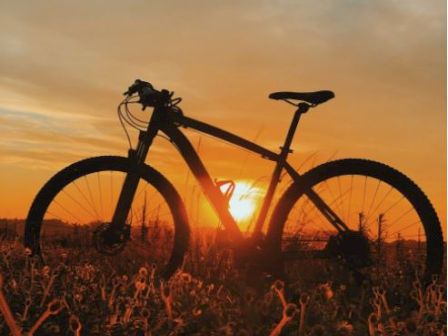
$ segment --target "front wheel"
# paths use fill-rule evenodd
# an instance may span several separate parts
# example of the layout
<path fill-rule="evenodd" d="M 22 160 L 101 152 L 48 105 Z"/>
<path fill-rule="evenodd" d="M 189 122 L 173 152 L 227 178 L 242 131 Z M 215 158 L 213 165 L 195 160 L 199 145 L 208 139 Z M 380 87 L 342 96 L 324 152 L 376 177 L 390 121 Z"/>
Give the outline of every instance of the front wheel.
<path fill-rule="evenodd" d="M 25 246 L 31 249 L 33 253 L 40 255 L 46 260 L 54 258 L 58 255 L 70 255 L 77 259 L 84 258 L 89 262 L 102 259 L 91 255 L 101 248 L 110 255 L 121 251 L 126 239 L 113 245 L 105 244 L 100 235 L 107 230 L 113 215 L 125 177 L 131 170 L 138 173 L 140 180 L 126 222 L 127 236 L 133 240 L 127 243 L 127 248 L 121 255 L 122 267 L 133 265 L 137 267 L 149 262 L 157 266 L 159 276 L 167 278 L 181 265 L 189 240 L 189 230 L 185 208 L 179 195 L 172 185 L 158 172 L 145 164 L 136 166 L 130 159 L 121 157 L 106 156 L 86 159 L 70 165 L 51 178 L 43 187 L 34 200 L 29 212 L 25 226 Z M 117 257 L 107 259 L 112 264 L 117 264 Z M 138 260 L 141 265 L 135 265 Z"/>
<path fill-rule="evenodd" d="M 307 256 L 314 256 L 324 257 L 330 255 L 342 259 L 349 268 L 375 270 L 374 274 L 378 276 L 390 274 L 391 271 L 401 272 L 407 268 L 421 268 L 421 274 L 426 278 L 433 274 L 440 274 L 443 260 L 443 238 L 439 220 L 433 207 L 427 197 L 416 184 L 403 174 L 389 166 L 373 161 L 358 159 L 344 159 L 323 164 L 304 174 L 301 180 L 291 185 L 281 198 L 272 216 L 268 236 L 272 253 L 280 257 L 286 277 L 310 275 L 319 261 L 306 262 Z M 307 195 L 307 191 L 312 189 L 350 229 L 344 232 L 338 232 Z M 318 274 L 326 278 L 332 274 Z"/>

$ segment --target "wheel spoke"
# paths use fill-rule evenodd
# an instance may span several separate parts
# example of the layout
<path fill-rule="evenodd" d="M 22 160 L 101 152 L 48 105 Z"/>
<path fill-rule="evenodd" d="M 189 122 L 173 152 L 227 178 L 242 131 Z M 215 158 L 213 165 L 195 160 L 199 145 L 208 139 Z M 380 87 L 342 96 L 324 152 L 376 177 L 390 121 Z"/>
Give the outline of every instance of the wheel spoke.
<path fill-rule="evenodd" d="M 100 207 L 102 215 L 101 218 L 103 221 L 104 223 L 104 210 L 103 206 L 102 191 L 100 179 L 100 175 L 98 171 L 97 176 L 98 186 L 100 202 Z"/>
<path fill-rule="evenodd" d="M 92 191 L 91 190 L 90 185 L 86 176 L 84 176 L 84 180 L 87 187 L 91 202 L 92 205 L 95 210 L 94 210 L 97 215 L 97 220 L 100 221 L 101 221 L 101 217 L 97 211 L 96 212 L 96 207 L 95 203 L 93 199 Z"/>
<path fill-rule="evenodd" d="M 331 188 L 329 185 L 328 180 L 325 180 L 324 183 L 329 191 L 333 201 L 334 199 L 335 201 L 335 197 Z M 341 213 L 340 208 L 340 202 L 338 201 L 337 203 L 332 201 L 332 204 L 336 203 L 337 210 L 339 210 L 336 212 Z"/>
<path fill-rule="evenodd" d="M 352 175 L 351 174 L 350 180 L 350 184 L 349 193 L 350 191 L 348 207 L 347 217 L 348 221 L 347 222 L 347 226 L 349 226 L 350 222 L 351 204 L 352 198 L 353 184 L 353 180 L 354 176 Z"/>
<path fill-rule="evenodd" d="M 113 212 L 114 206 L 113 202 L 114 192 L 114 188 L 113 175 L 113 171 L 110 171 L 110 208 Z M 112 218 L 112 214 L 111 212 L 109 218 Z"/>
<path fill-rule="evenodd" d="M 376 198 L 380 185 L 382 181 L 380 180 L 379 179 L 375 190 L 375 192 L 371 202 L 370 203 L 366 216 L 366 218 L 369 218 L 371 209 L 375 202 Z"/>
<path fill-rule="evenodd" d="M 377 205 L 372 212 L 373 215 L 380 206 L 381 206 L 387 197 L 394 189 L 391 185 L 388 191 Z M 369 224 L 369 218 L 371 217 L 366 217 L 366 220 Z"/>
<path fill-rule="evenodd" d="M 73 184 L 77 189 L 83 198 L 91 208 L 95 214 L 93 217 L 97 220 L 99 221 L 99 217 L 100 217 L 94 205 L 85 195 L 80 188 L 76 182 L 77 181 L 72 181 Z"/>
<path fill-rule="evenodd" d="M 367 181 L 368 177 L 366 176 L 365 175 L 364 186 L 363 197 L 363 201 L 362 205 L 361 210 L 364 211 L 365 199 L 366 199 L 367 187 Z"/>
<path fill-rule="evenodd" d="M 54 200 L 54 203 L 60 207 L 62 209 L 68 214 L 75 219 L 77 223 L 81 224 L 82 222 L 81 220 L 65 207 L 58 202 L 59 201 Z"/>
<path fill-rule="evenodd" d="M 391 206 L 388 208 L 383 212 L 381 213 L 385 214 L 387 213 L 396 206 L 403 200 L 404 200 L 404 197 L 403 196 Z"/>
<path fill-rule="evenodd" d="M 340 195 L 342 194 L 342 190 L 340 176 L 338 176 L 337 179 L 338 188 L 339 194 Z M 341 216 L 344 212 L 344 209 L 341 210 Z"/>
<path fill-rule="evenodd" d="M 417 220 L 419 221 L 416 221 L 408 225 L 403 228 L 402 227 L 399 231 L 401 232 L 414 226 L 419 223 L 421 223 L 421 220 Z M 399 232 L 397 231 L 393 232 L 395 233 Z"/>
<path fill-rule="evenodd" d="M 92 215 L 92 211 L 91 213 L 90 210 L 83 206 L 77 199 L 70 195 L 67 191 L 63 190 L 61 191 L 77 204 L 84 210 L 91 215 Z M 94 213 L 92 217 L 95 218 L 95 214 Z"/>
<path fill-rule="evenodd" d="M 407 214 L 412 213 L 412 211 L 415 209 L 412 207 L 410 207 L 407 211 L 403 212 L 398 218 L 390 222 L 389 225 L 391 226 L 398 222 L 400 220 L 404 218 Z"/>

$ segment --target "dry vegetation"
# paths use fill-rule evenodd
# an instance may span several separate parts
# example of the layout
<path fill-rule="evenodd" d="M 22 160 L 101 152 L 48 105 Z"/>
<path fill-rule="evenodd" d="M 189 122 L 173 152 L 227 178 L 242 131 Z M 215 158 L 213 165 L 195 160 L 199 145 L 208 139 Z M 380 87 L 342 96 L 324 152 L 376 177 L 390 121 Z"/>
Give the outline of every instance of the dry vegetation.
<path fill-rule="evenodd" d="M 30 256 L 18 241 L 2 241 L 0 258 L 1 282 L 0 306 L 3 316 L 0 320 L 0 335 L 27 335 L 371 335 L 446 335 L 446 301 L 445 282 L 435 278 L 426 289 L 415 277 L 416 271 L 409 263 L 387 277 L 378 277 L 372 282 L 357 285 L 347 271 L 336 265 L 328 267 L 325 271 L 328 278 L 323 282 L 304 282 L 297 274 L 297 281 L 287 284 L 263 274 L 254 274 L 251 269 L 234 269 L 232 253 L 214 244 L 214 234 L 196 232 L 183 268 L 165 283 L 158 278 L 158 268 L 144 252 L 148 244 L 135 239 L 121 255 L 114 257 L 101 256 L 91 248 L 75 248 L 71 251 L 55 248 L 45 265 Z M 163 236 L 155 244 L 163 244 Z"/>

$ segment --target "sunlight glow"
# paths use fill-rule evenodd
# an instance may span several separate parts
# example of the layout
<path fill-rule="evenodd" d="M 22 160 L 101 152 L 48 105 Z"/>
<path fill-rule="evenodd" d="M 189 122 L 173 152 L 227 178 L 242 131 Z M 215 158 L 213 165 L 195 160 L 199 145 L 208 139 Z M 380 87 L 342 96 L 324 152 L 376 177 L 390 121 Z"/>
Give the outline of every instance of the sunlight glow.
<path fill-rule="evenodd" d="M 257 206 L 257 200 L 259 193 L 259 188 L 253 188 L 249 183 L 242 181 L 235 181 L 235 189 L 231 198 L 229 202 L 229 210 L 232 215 L 236 221 L 245 221 L 250 220 L 253 216 L 256 210 Z M 225 192 L 227 188 L 226 185 L 222 187 L 223 192 Z"/>

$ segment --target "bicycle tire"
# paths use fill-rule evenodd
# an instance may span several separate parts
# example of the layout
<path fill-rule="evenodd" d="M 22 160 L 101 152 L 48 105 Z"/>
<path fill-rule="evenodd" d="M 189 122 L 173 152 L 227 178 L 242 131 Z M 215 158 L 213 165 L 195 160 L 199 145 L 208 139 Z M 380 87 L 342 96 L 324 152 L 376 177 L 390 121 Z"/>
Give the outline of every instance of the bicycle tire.
<path fill-rule="evenodd" d="M 60 192 L 68 185 L 74 181 L 90 174 L 106 171 L 126 173 L 130 171 L 137 171 L 141 179 L 145 181 L 154 188 L 162 196 L 170 210 L 174 224 L 174 233 L 173 244 L 170 257 L 161 274 L 163 278 L 169 278 L 183 262 L 183 258 L 188 246 L 190 233 L 188 223 L 185 207 L 181 198 L 176 190 L 170 182 L 161 174 L 153 168 L 145 164 L 136 165 L 127 158 L 115 156 L 100 156 L 86 159 L 75 163 L 63 169 L 53 176 L 40 190 L 34 200 L 29 211 L 25 224 L 24 243 L 26 247 L 30 248 L 33 254 L 41 255 L 41 246 L 40 237 L 43 226 L 44 217 L 50 205 Z"/>
<path fill-rule="evenodd" d="M 378 162 L 362 159 L 343 159 L 325 163 L 310 170 L 303 175 L 299 182 L 295 182 L 284 192 L 272 214 L 267 237 L 268 250 L 280 259 L 282 238 L 286 221 L 292 209 L 298 200 L 304 196 L 309 188 L 315 189 L 316 185 L 332 178 L 348 175 L 357 175 L 367 177 L 374 178 L 387 184 L 402 194 L 412 206 L 422 222 L 426 238 L 426 256 L 423 277 L 428 280 L 432 274 L 440 274 L 442 269 L 444 249 L 443 236 L 439 220 L 432 204 L 423 191 L 408 177 L 394 168 Z"/>

